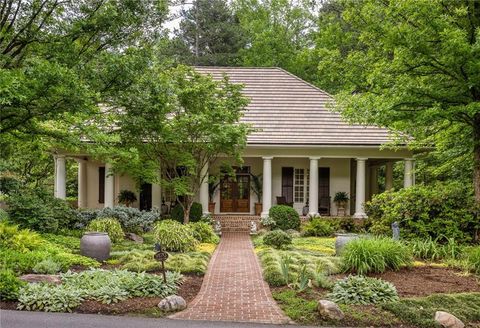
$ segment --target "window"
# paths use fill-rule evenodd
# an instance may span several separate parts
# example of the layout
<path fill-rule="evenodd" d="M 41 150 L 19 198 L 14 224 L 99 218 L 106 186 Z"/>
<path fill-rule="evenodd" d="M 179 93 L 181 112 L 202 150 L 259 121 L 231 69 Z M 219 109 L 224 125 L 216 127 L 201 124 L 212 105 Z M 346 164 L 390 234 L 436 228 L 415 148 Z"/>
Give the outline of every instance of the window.
<path fill-rule="evenodd" d="M 294 202 L 297 203 L 303 203 L 304 201 L 305 181 L 305 170 L 303 169 L 295 169 L 294 172 Z"/>
<path fill-rule="evenodd" d="M 105 198 L 105 167 L 99 167 L 98 170 L 98 193 L 98 201 L 100 204 L 104 204 Z"/>

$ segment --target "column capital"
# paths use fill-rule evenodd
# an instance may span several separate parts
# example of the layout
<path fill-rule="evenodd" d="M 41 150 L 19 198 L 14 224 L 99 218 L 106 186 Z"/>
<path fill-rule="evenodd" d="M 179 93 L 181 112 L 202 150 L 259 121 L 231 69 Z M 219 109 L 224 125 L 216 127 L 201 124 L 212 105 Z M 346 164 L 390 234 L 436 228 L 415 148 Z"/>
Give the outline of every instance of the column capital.
<path fill-rule="evenodd" d="M 322 158 L 319 156 L 312 156 L 308 158 L 311 160 L 318 160 Z"/>
<path fill-rule="evenodd" d="M 64 160 L 66 157 L 66 155 L 62 154 L 55 154 L 53 155 L 55 159 L 63 158 Z"/>
<path fill-rule="evenodd" d="M 265 160 L 272 160 L 273 158 L 273 156 L 262 156 L 262 159 Z"/>
<path fill-rule="evenodd" d="M 369 158 L 362 157 L 358 157 L 354 159 L 357 161 L 367 161 L 368 159 Z"/>
<path fill-rule="evenodd" d="M 415 161 L 415 159 L 413 158 L 404 158 L 404 161 Z"/>

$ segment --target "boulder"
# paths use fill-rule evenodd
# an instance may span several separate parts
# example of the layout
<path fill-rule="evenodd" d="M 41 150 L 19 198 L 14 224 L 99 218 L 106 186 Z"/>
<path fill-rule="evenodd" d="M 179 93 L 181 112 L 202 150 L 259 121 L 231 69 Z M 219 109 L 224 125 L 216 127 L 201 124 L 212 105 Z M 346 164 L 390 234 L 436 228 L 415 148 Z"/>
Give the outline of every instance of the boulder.
<path fill-rule="evenodd" d="M 439 324 L 441 327 L 448 328 L 464 328 L 465 326 L 463 322 L 453 315 L 447 312 L 441 311 L 437 311 L 434 318 L 435 322 Z"/>
<path fill-rule="evenodd" d="M 162 311 L 169 312 L 180 311 L 186 309 L 187 305 L 185 300 L 180 296 L 175 295 L 171 295 L 163 299 L 159 302 L 158 306 Z"/>
<path fill-rule="evenodd" d="M 36 274 L 27 274 L 21 276 L 20 279 L 27 282 L 32 283 L 39 283 L 43 282 L 55 284 L 61 284 L 61 279 L 59 275 Z"/>
<path fill-rule="evenodd" d="M 144 241 L 142 237 L 134 233 L 127 233 L 126 236 L 126 238 L 135 242 L 136 243 L 142 244 Z"/>
<path fill-rule="evenodd" d="M 318 303 L 318 310 L 321 316 L 324 318 L 332 320 L 340 320 L 344 319 L 344 314 L 336 303 L 326 300 L 320 300 Z"/>

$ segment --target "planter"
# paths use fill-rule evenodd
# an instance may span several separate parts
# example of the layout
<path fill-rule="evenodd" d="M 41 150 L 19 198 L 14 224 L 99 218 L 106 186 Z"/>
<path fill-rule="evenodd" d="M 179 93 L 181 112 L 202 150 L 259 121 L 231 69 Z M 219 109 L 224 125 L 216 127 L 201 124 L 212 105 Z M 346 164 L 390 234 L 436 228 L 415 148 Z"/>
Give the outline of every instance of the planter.
<path fill-rule="evenodd" d="M 359 234 L 348 233 L 344 234 L 338 233 L 340 234 L 335 234 L 336 238 L 335 244 L 336 256 L 342 255 L 341 254 L 346 244 L 351 241 L 359 238 Z"/>
<path fill-rule="evenodd" d="M 101 232 L 86 232 L 81 239 L 80 244 L 80 253 L 85 256 L 93 258 L 99 261 L 104 261 L 110 257 L 111 241 L 107 233 Z"/>
<path fill-rule="evenodd" d="M 263 208 L 262 203 L 255 203 L 255 214 L 256 216 L 260 216 L 262 212 Z"/>
<path fill-rule="evenodd" d="M 208 206 L 208 211 L 209 213 L 214 214 L 215 212 L 215 207 L 216 203 L 214 202 L 210 202 Z"/>

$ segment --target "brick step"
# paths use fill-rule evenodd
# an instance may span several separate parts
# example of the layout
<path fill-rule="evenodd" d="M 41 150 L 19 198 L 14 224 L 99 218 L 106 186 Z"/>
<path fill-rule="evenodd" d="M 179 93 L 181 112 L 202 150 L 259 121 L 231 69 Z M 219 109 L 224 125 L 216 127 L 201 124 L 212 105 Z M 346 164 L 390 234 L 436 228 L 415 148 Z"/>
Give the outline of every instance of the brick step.
<path fill-rule="evenodd" d="M 223 232 L 250 232 L 251 228 L 251 223 L 253 220 L 256 224 L 258 229 L 260 221 L 260 217 L 254 216 L 224 216 L 218 215 L 213 217 L 213 220 L 220 221 Z"/>

